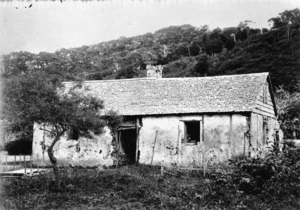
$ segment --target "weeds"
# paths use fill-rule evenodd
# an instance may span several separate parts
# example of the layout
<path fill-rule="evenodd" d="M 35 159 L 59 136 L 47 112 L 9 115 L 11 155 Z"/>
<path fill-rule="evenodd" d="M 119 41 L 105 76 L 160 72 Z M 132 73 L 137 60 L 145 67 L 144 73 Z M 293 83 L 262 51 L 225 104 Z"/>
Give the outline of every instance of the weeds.
<path fill-rule="evenodd" d="M 230 161 L 231 166 L 231 170 L 217 171 L 210 172 L 210 176 L 212 181 L 211 186 L 212 189 L 207 196 L 208 199 L 222 203 L 226 206 L 234 203 L 237 204 L 242 200 L 244 205 L 248 207 L 256 206 L 260 203 L 264 205 L 268 204 L 277 209 L 277 205 L 281 205 L 285 210 L 288 206 L 291 208 L 299 208 L 300 204 L 298 201 L 300 198 L 300 149 L 292 149 L 290 148 L 280 153 L 273 151 L 263 158 L 258 158 L 236 159 Z M 254 198 L 261 201 L 254 204 Z"/>
<path fill-rule="evenodd" d="M 6 209 L 217 209 L 221 208 L 238 209 L 300 209 L 299 179 L 300 175 L 299 170 L 300 150 L 290 149 L 276 155 L 272 153 L 265 158 L 249 159 L 235 159 L 229 164 L 222 164 L 214 167 L 205 178 L 202 173 L 193 171 L 175 170 L 161 176 L 160 167 L 155 166 L 139 165 L 122 166 L 116 169 L 105 169 L 67 168 L 60 170 L 61 183 L 59 191 L 51 186 L 52 174 L 46 174 L 33 177 L 25 177 L 18 180 L 10 180 L 4 183 L 1 198 Z"/>

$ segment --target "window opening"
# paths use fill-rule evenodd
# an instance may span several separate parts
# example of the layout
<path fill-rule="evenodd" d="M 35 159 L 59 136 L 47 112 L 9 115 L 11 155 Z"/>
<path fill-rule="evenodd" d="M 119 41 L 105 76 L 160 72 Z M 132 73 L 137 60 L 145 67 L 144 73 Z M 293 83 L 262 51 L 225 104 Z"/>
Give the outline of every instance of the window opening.
<path fill-rule="evenodd" d="M 184 124 L 185 128 L 185 132 L 184 136 L 183 143 L 191 143 L 198 144 L 196 143 L 200 142 L 200 121 L 185 121 Z"/>
<path fill-rule="evenodd" d="M 74 140 L 78 140 L 79 139 L 79 135 L 80 133 L 78 129 L 76 128 L 71 128 L 69 132 L 68 139 Z"/>

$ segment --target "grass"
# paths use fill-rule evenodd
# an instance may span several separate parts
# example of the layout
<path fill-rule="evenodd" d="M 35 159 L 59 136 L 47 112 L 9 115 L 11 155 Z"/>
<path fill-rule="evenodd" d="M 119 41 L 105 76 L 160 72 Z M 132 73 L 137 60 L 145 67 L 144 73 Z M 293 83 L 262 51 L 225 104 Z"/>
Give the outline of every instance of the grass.
<path fill-rule="evenodd" d="M 299 198 L 268 198 L 260 194 L 253 195 L 237 190 L 235 186 L 225 185 L 221 182 L 217 183 L 213 175 L 209 175 L 204 178 L 201 172 L 193 171 L 174 171 L 161 175 L 159 167 L 143 165 L 132 165 L 121 167 L 117 169 L 107 169 L 65 168 L 60 170 L 61 176 L 61 191 L 55 190 L 52 180 L 52 173 L 31 177 L 24 177 L 20 179 L 16 179 L 4 180 L 1 187 L 1 200 L 2 208 L 7 209 L 226 209 L 300 209 L 300 205 Z"/>

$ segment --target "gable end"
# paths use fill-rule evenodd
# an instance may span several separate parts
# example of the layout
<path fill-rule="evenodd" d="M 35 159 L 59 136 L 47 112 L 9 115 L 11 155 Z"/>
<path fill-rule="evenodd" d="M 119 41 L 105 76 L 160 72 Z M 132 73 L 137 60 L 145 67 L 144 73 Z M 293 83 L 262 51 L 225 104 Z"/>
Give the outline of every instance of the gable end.
<path fill-rule="evenodd" d="M 252 111 L 255 113 L 265 116 L 271 117 L 276 119 L 277 117 L 277 111 L 273 93 L 271 83 L 268 75 L 266 82 L 261 86 L 260 92 L 257 98 L 254 110 Z"/>

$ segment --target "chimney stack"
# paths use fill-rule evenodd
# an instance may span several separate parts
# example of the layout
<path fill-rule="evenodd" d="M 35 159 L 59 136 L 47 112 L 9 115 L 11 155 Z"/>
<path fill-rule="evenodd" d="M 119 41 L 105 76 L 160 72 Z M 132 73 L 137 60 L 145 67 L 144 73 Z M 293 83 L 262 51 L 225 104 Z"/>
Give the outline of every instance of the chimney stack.
<path fill-rule="evenodd" d="M 147 65 L 146 67 L 147 73 L 147 77 L 150 78 L 162 78 L 162 76 L 163 66 L 161 65 L 155 66 L 151 65 Z"/>

